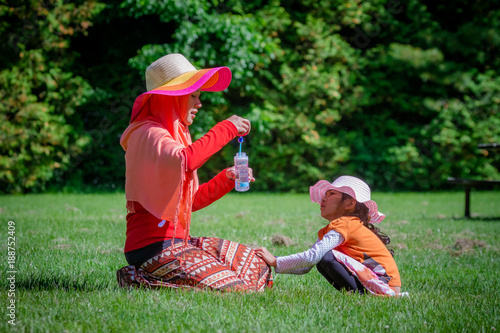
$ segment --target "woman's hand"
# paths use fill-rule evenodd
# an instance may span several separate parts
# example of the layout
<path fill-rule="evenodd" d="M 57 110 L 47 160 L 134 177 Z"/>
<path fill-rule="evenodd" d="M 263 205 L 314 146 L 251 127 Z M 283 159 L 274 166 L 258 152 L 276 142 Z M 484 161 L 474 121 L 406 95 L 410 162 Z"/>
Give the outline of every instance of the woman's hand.
<path fill-rule="evenodd" d="M 236 126 L 236 127 L 238 131 L 238 135 L 245 135 L 249 133 L 251 129 L 251 124 L 249 120 L 238 116 L 234 115 L 226 119 L 230 121 Z"/>
<path fill-rule="evenodd" d="M 235 180 L 236 178 L 235 172 L 235 168 L 234 166 L 227 169 L 226 170 L 226 176 L 231 180 Z M 249 168 L 249 178 L 251 182 L 255 182 L 255 178 L 253 176 L 253 172 L 252 168 Z"/>
<path fill-rule="evenodd" d="M 273 267 L 276 267 L 277 265 L 277 261 L 276 257 L 269 252 L 265 247 L 260 247 L 256 249 L 254 249 L 254 250 L 258 256 L 262 258 L 267 264 Z"/>

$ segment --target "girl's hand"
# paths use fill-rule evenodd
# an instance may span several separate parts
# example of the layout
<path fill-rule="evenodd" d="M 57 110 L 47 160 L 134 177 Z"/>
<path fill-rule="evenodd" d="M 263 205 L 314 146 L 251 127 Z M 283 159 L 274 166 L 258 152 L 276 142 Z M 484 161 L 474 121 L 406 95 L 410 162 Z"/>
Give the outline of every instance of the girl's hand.
<path fill-rule="evenodd" d="M 234 115 L 226 119 L 232 122 L 234 124 L 238 131 L 238 135 L 245 135 L 249 133 L 251 129 L 251 124 L 249 120 L 238 116 Z"/>
<path fill-rule="evenodd" d="M 226 176 L 231 180 L 235 180 L 236 177 L 235 172 L 235 168 L 234 166 L 227 169 L 226 170 Z M 251 182 L 255 182 L 255 178 L 253 176 L 253 171 L 250 167 L 249 169 L 249 178 Z"/>
<path fill-rule="evenodd" d="M 258 256 L 262 258 L 267 264 L 273 267 L 276 267 L 277 265 L 277 261 L 276 257 L 269 252 L 265 247 L 260 247 L 256 249 L 254 249 L 254 250 Z"/>

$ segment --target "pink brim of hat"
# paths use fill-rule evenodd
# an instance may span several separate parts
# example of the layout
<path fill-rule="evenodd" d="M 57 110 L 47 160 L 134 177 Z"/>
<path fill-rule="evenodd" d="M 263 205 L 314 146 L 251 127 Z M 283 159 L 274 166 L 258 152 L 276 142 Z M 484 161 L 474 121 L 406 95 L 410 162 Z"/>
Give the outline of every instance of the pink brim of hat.
<path fill-rule="evenodd" d="M 320 204 L 327 191 L 332 189 L 342 193 L 345 193 L 357 200 L 354 190 L 348 186 L 336 187 L 329 182 L 325 180 L 319 180 L 315 185 L 310 187 L 310 198 L 312 202 Z M 385 215 L 379 212 L 376 202 L 372 200 L 361 202 L 363 201 L 358 201 L 366 205 L 369 210 L 370 223 L 378 223 L 382 222 L 385 217 Z"/>
<path fill-rule="evenodd" d="M 205 69 L 189 72 L 182 75 L 182 79 L 179 83 L 179 80 L 175 79 L 159 87 L 146 92 L 137 97 L 134 103 L 131 116 L 131 122 L 133 121 L 144 105 L 152 94 L 171 96 L 182 96 L 190 94 L 200 89 L 203 91 L 211 91 L 213 92 L 225 90 L 230 84 L 232 77 L 231 70 L 227 67 L 214 67 L 216 68 Z"/>

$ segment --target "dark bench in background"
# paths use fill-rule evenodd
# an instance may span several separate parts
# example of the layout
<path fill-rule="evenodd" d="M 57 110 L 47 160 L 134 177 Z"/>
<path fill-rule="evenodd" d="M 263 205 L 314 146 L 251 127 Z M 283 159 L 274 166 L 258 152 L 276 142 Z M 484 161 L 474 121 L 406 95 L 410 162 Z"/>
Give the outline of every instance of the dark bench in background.
<path fill-rule="evenodd" d="M 470 218 L 470 192 L 471 188 L 479 188 L 490 187 L 494 185 L 500 185 L 500 180 L 484 180 L 466 179 L 449 177 L 448 179 L 448 183 L 458 185 L 463 185 L 465 190 L 465 218 Z M 493 150 L 500 150 L 500 144 L 494 143 L 489 144 L 479 144 L 478 148 L 482 149 Z"/>
<path fill-rule="evenodd" d="M 473 186 L 475 188 L 490 187 L 493 185 L 500 185 L 500 180 L 475 180 L 469 179 L 453 178 L 451 177 L 447 179 L 449 183 L 457 185 L 463 185 L 465 190 L 465 217 L 470 219 L 470 191 Z"/>

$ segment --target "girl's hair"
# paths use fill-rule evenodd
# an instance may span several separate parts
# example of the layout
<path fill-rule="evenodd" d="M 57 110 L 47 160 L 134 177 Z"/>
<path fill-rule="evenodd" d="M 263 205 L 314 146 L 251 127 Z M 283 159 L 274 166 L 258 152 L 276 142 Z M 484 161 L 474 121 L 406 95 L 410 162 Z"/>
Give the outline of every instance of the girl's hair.
<path fill-rule="evenodd" d="M 349 215 L 357 217 L 362 221 L 363 225 L 371 231 L 387 246 L 390 242 L 390 238 L 378 228 L 373 225 L 374 224 L 369 223 L 370 218 L 368 215 L 369 210 L 367 206 L 360 202 L 356 201 L 355 211 Z M 342 193 L 342 198 L 341 203 L 348 199 L 353 197 L 345 193 Z M 394 252 L 392 249 L 388 249 L 392 256 L 394 256 Z"/>

